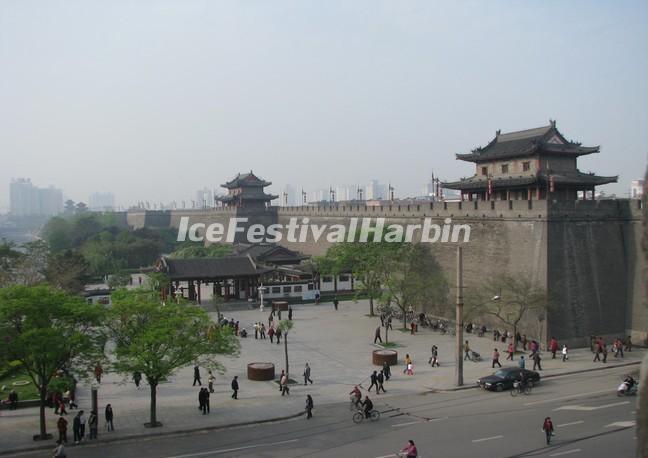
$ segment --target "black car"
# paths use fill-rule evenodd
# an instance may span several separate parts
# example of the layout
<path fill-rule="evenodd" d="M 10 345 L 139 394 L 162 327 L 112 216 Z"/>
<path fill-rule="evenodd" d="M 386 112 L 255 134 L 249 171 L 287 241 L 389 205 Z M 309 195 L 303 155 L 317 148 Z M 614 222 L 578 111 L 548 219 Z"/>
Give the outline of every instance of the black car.
<path fill-rule="evenodd" d="M 536 385 L 540 380 L 540 376 L 539 373 L 529 370 L 516 367 L 507 367 L 505 368 L 501 368 L 491 375 L 481 378 L 477 381 L 478 385 L 482 388 L 490 390 L 501 391 L 512 388 L 514 381 L 519 381 L 522 377 L 522 373 L 524 373 L 526 380 Z"/>

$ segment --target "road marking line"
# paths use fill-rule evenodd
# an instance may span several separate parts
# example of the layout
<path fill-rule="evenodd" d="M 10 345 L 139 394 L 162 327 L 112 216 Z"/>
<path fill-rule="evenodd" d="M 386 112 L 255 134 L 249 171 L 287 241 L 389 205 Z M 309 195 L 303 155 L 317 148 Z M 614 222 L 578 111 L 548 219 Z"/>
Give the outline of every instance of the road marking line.
<path fill-rule="evenodd" d="M 586 397 L 590 395 L 605 393 L 610 393 L 610 389 L 605 389 L 607 390 L 603 390 L 592 392 L 572 395 L 555 398 L 546 400 L 530 402 L 523 405 L 526 406 L 530 406 L 540 404 L 548 403 L 561 400 L 582 397 Z"/>
<path fill-rule="evenodd" d="M 187 458 L 201 456 L 211 455 L 243 450 L 261 447 L 265 447 L 270 446 L 298 442 L 300 439 L 294 439 L 290 440 L 282 441 L 278 442 L 259 444 L 235 448 L 225 449 L 221 449 L 195 453 L 179 455 L 172 456 L 166 458 Z"/>
<path fill-rule="evenodd" d="M 612 423 L 604 426 L 605 427 L 631 427 L 635 425 L 637 423 L 633 420 L 629 421 L 621 421 Z"/>
<path fill-rule="evenodd" d="M 394 454 L 389 454 L 391 455 L 387 455 L 378 457 L 375 458 L 395 458 L 398 456 Z"/>
<path fill-rule="evenodd" d="M 582 421 L 577 421 L 561 424 L 556 425 L 556 427 L 564 427 L 579 424 L 581 424 L 585 422 L 581 420 Z"/>
<path fill-rule="evenodd" d="M 556 411 L 563 410 L 588 411 L 593 411 L 613 407 L 628 404 L 631 402 L 627 401 L 623 401 L 621 402 L 613 403 L 600 406 L 584 406 L 574 405 L 562 406 L 552 410 Z"/>
<path fill-rule="evenodd" d="M 395 427 L 405 426 L 409 425 L 421 423 L 421 421 L 414 421 L 410 422 L 397 424 L 393 424 L 390 426 Z"/>
<path fill-rule="evenodd" d="M 573 449 L 567 451 L 555 453 L 556 454 L 551 454 L 548 456 L 552 457 L 565 455 L 575 453 L 581 452 L 581 449 Z"/>
<path fill-rule="evenodd" d="M 495 436 L 483 438 L 472 440 L 473 443 L 481 442 L 491 440 L 500 439 L 504 437 L 505 436 L 499 435 L 497 436 Z"/>

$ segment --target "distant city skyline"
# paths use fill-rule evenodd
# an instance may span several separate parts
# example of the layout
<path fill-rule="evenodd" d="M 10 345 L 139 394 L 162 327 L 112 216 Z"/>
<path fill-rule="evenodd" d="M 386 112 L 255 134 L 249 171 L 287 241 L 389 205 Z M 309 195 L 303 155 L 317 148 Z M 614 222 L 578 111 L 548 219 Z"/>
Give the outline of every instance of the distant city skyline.
<path fill-rule="evenodd" d="M 0 185 L 0 210 L 9 210 L 9 183 L 13 177 L 31 177 L 35 183 L 52 183 L 74 201 L 84 201 L 99 189 L 114 194 L 117 208 L 141 202 L 193 202 L 202 186 L 218 190 L 225 180 L 250 169 L 274 183 L 271 191 L 279 196 L 287 184 L 309 193 L 335 186 L 343 188 L 375 179 L 394 186 L 399 197 L 419 195 L 432 170 L 444 181 L 473 175 L 473 167 L 454 158 L 490 141 L 498 128 L 505 132 L 542 126 L 556 118 L 559 129 L 585 145 L 601 145 L 601 153 L 582 159 L 581 171 L 619 176 L 619 183 L 602 186 L 601 191 L 627 198 L 631 181 L 643 178 L 648 150 L 644 133 L 648 120 L 648 27 L 648 3 L 639 1 L 599 2 L 471 2 L 465 1 L 357 2 L 173 2 L 145 1 L 131 3 L 90 1 L 78 4 L 57 0 L 45 2 L 27 0 L 4 3 L 0 23 L 0 61 L 6 64 L 0 74 Z"/>

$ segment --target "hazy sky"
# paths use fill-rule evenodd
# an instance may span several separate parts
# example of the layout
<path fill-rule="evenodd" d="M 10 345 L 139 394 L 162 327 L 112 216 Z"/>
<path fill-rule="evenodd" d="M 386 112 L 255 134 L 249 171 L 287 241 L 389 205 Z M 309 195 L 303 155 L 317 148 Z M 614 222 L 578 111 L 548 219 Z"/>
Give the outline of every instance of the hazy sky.
<path fill-rule="evenodd" d="M 52 1 L 0 0 L 0 208 L 7 209 L 10 178 L 29 177 L 38 185 L 55 184 L 74 200 L 86 200 L 93 191 L 112 191 L 120 204 L 191 199 L 202 186 L 216 187 L 240 171 L 253 171 L 276 184 L 275 191 L 285 184 L 309 190 L 347 183 L 364 183 L 373 178 L 394 183 L 398 196 L 419 194 L 432 169 L 445 180 L 473 174 L 471 164 L 456 161 L 453 155 L 487 143 L 498 128 L 507 131 L 546 125 L 551 117 L 567 138 L 602 147 L 600 154 L 580 159 L 580 170 L 620 176 L 619 184 L 603 187 L 607 192 L 626 193 L 630 180 L 642 177 L 648 152 L 648 2 L 504 1 L 252 1 Z"/>

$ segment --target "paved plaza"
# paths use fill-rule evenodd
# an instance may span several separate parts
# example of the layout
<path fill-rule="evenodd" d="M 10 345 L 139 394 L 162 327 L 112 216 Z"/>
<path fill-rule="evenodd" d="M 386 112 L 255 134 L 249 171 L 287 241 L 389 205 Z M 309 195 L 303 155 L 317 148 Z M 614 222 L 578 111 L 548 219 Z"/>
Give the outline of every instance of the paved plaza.
<path fill-rule="evenodd" d="M 142 426 L 148 419 L 150 395 L 146 384 L 139 391 L 132 382 L 114 374 L 105 375 L 99 388 L 100 422 L 100 440 L 122 438 L 140 435 L 223 427 L 237 424 L 289 417 L 303 412 L 306 394 L 312 394 L 316 405 L 348 402 L 348 393 L 356 383 L 368 388 L 370 371 L 378 368 L 371 365 L 371 352 L 379 347 L 373 345 L 374 332 L 380 321 L 378 317 L 369 317 L 367 301 L 352 302 L 341 302 L 337 312 L 331 304 L 309 305 L 294 305 L 294 327 L 288 336 L 291 377 L 301 383 L 290 387 L 290 396 L 281 397 L 276 382 L 248 382 L 245 369 L 249 362 L 273 362 L 278 376 L 284 365 L 284 346 L 270 343 L 269 339 L 255 340 L 252 326 L 255 321 L 267 322 L 269 311 L 261 312 L 243 305 L 237 310 L 225 310 L 224 315 L 239 321 L 241 327 L 248 330 L 249 336 L 241 340 L 241 352 L 238 358 L 221 358 L 227 373 L 216 375 L 215 392 L 210 396 L 211 414 L 202 416 L 198 409 L 198 387 L 192 387 L 193 369 L 189 367 L 182 370 L 167 383 L 162 384 L 158 391 L 158 418 L 165 426 L 151 430 Z M 423 392 L 452 389 L 454 385 L 454 337 L 422 328 L 415 336 L 398 329 L 399 322 L 395 321 L 389 340 L 398 344 L 399 365 L 392 369 L 392 379 L 385 384 L 387 394 L 371 395 L 375 402 L 386 402 L 392 396 L 417 395 Z M 41 445 L 32 441 L 32 435 L 38 431 L 38 408 L 25 408 L 10 412 L 6 410 L 0 412 L 0 452 Z M 569 362 L 563 363 L 560 359 L 552 360 L 550 354 L 544 353 L 542 377 L 604 367 L 603 363 L 593 363 L 589 348 L 571 351 Z M 473 385 L 476 379 L 491 372 L 490 355 L 496 344 L 505 358 L 502 343 L 495 344 L 490 335 L 481 338 L 468 333 L 471 347 L 482 354 L 483 361 L 474 363 L 465 361 L 465 385 Z M 609 353 L 607 367 L 640 362 L 644 350 L 638 349 L 617 360 Z M 107 403 L 112 404 L 115 414 L 115 432 L 106 433 L 103 429 L 103 409 Z M 88 412 L 90 407 L 89 385 L 79 385 L 78 399 L 80 407 Z M 428 363 L 431 345 L 438 345 L 441 367 L 431 368 Z M 404 376 L 402 362 L 407 352 L 413 358 L 414 376 Z M 230 381 L 235 374 L 239 376 L 240 385 L 239 400 L 231 399 Z M 314 385 L 303 386 L 303 369 L 306 362 L 310 363 Z M 47 408 L 48 431 L 55 434 L 56 416 Z M 201 368 L 203 386 L 207 383 L 207 368 Z M 72 412 L 68 417 L 71 425 Z"/>

